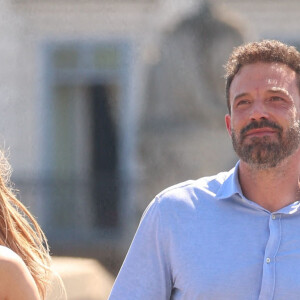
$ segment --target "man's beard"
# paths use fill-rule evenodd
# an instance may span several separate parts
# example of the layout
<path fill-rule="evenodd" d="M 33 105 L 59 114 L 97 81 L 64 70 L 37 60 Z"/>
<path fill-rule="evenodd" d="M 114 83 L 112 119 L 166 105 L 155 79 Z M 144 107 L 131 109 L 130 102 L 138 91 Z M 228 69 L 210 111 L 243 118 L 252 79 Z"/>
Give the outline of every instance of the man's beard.
<path fill-rule="evenodd" d="M 266 120 L 259 121 L 261 122 L 253 121 L 242 129 L 238 138 L 235 131 L 232 129 L 232 143 L 235 151 L 241 160 L 259 169 L 266 169 L 275 167 L 286 158 L 295 152 L 298 148 L 300 144 L 300 123 L 298 119 L 284 134 L 283 128 L 276 123 Z M 270 136 L 256 137 L 249 138 L 251 142 L 245 143 L 246 134 L 249 130 L 259 128 L 266 128 L 266 127 L 274 129 L 277 131 L 277 141 L 274 141 Z"/>

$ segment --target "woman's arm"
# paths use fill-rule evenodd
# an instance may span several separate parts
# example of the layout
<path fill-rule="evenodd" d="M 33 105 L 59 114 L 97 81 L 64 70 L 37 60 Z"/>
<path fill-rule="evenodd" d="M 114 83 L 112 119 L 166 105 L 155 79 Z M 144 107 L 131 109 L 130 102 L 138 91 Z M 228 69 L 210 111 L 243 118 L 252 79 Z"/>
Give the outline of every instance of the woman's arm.
<path fill-rule="evenodd" d="M 40 300 L 39 292 L 35 283 L 27 267 L 21 258 L 15 253 L 11 250 L 5 247 L 0 246 L 0 299 L 11 300 Z"/>

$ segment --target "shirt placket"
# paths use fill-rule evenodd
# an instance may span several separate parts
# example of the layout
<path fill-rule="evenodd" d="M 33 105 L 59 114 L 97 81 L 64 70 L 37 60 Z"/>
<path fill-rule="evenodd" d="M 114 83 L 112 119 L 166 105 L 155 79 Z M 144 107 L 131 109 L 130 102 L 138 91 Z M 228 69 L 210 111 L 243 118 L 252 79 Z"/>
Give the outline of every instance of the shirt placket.
<path fill-rule="evenodd" d="M 280 245 L 281 237 L 281 214 L 271 214 L 269 220 L 269 238 L 265 250 L 263 265 L 263 272 L 261 288 L 259 298 L 259 300 L 269 300 L 273 299 L 274 292 L 275 288 L 276 278 L 276 256 Z"/>

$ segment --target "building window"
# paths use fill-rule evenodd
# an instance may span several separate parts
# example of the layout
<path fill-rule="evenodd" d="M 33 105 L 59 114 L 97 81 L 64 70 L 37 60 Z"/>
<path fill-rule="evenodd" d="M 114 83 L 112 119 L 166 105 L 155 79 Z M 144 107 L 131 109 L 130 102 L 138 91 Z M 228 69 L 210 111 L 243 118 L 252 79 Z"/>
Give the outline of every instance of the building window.
<path fill-rule="evenodd" d="M 124 43 L 101 43 L 87 44 L 75 43 L 73 44 L 51 44 L 47 49 L 47 82 L 48 90 L 45 105 L 47 112 L 47 120 L 44 157 L 47 173 L 47 182 L 44 194 L 47 201 L 47 231 L 50 236 L 59 233 L 62 237 L 76 235 L 77 240 L 79 232 L 86 238 L 86 234 L 96 234 L 103 231 L 117 229 L 120 224 L 120 195 L 122 187 L 122 163 L 119 158 L 122 148 L 120 129 L 123 125 L 120 116 L 121 103 L 126 101 L 127 79 L 128 75 L 126 72 L 128 48 Z"/>

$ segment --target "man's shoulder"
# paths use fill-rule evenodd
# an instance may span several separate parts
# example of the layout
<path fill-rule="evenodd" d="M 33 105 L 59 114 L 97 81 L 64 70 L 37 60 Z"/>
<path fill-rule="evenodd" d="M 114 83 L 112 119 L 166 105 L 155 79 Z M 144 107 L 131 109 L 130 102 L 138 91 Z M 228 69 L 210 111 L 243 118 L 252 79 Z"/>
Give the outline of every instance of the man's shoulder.
<path fill-rule="evenodd" d="M 211 176 L 202 177 L 198 179 L 194 180 L 189 180 L 169 187 L 164 190 L 158 194 L 156 198 L 158 202 L 166 203 L 169 202 L 180 202 L 187 203 L 201 200 L 202 199 L 207 199 L 215 198 L 219 190 L 223 184 L 232 172 L 233 171 L 227 172 L 221 172 L 215 175 Z"/>

